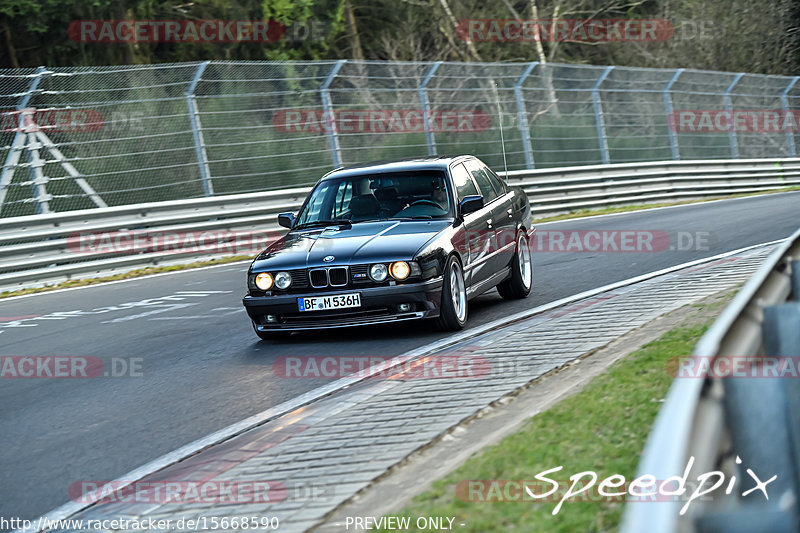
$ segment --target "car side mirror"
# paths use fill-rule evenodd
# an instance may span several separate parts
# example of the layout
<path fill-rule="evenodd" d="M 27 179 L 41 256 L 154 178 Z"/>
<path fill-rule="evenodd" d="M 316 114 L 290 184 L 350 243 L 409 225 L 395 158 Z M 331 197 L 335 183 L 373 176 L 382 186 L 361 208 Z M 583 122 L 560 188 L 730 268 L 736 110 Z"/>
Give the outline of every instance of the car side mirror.
<path fill-rule="evenodd" d="M 295 220 L 295 214 L 291 212 L 281 213 L 278 216 L 278 224 L 282 227 L 290 229 L 293 227 Z"/>
<path fill-rule="evenodd" d="M 470 195 L 464 197 L 459 203 L 459 212 L 462 216 L 478 211 L 484 207 L 484 199 L 482 195 Z"/>

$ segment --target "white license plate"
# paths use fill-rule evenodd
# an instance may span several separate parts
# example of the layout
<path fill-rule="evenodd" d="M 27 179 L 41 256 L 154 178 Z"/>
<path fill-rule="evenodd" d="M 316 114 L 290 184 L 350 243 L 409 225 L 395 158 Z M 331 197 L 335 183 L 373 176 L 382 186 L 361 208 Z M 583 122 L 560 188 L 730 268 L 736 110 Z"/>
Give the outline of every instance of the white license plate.
<path fill-rule="evenodd" d="M 298 298 L 299 311 L 317 311 L 335 309 L 352 308 L 361 307 L 360 293 L 352 293 L 350 294 L 344 294 L 328 296 Z"/>

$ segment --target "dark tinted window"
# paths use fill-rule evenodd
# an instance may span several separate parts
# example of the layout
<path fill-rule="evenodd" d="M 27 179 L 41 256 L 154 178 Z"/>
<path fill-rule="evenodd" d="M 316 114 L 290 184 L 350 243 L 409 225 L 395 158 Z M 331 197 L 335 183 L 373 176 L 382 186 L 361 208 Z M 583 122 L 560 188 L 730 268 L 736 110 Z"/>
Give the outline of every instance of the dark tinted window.
<path fill-rule="evenodd" d="M 487 204 L 497 197 L 497 193 L 489 177 L 475 160 L 470 160 L 464 163 L 477 184 L 484 198 L 484 202 Z"/>
<path fill-rule="evenodd" d="M 451 168 L 454 183 L 457 191 L 457 196 L 459 201 L 467 196 L 479 194 L 477 189 L 463 164 L 458 164 Z"/>
<path fill-rule="evenodd" d="M 312 192 L 304 208 L 298 216 L 296 227 L 331 220 L 347 220 L 354 223 L 372 220 L 384 220 L 394 218 L 439 218 L 451 215 L 453 208 L 445 172 L 438 170 L 420 170 L 417 171 L 381 173 L 327 178 L 318 184 Z"/>

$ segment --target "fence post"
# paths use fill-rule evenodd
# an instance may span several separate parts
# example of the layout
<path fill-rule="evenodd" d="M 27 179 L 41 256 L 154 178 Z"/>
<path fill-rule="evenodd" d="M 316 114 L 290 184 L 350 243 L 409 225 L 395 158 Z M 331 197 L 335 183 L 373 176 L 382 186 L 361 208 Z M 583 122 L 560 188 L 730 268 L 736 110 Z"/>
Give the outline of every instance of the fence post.
<path fill-rule="evenodd" d="M 518 115 L 519 124 L 527 169 L 531 169 L 535 168 L 535 163 L 533 154 L 526 108 L 522 94 L 522 86 L 525 81 L 539 62 L 532 62 L 526 69 L 514 85 L 514 90 Z"/>
<path fill-rule="evenodd" d="M 336 128 L 336 121 L 332 111 L 332 105 L 329 92 L 329 87 L 344 64 L 348 60 L 338 60 L 323 83 L 320 88 L 320 93 L 324 114 L 324 120 L 329 121 L 328 134 L 334 167 L 340 167 L 342 164 L 341 150 L 339 144 Z"/>
<path fill-rule="evenodd" d="M 44 174 L 43 169 L 46 161 L 42 159 L 39 152 L 42 147 L 41 143 L 36 137 L 35 133 L 27 133 L 28 162 L 30 166 L 29 171 L 33 196 L 36 202 L 36 214 L 45 214 L 51 212 L 49 202 L 53 197 L 47 193 L 46 185 L 49 180 Z M 35 118 L 31 117 L 30 119 L 35 125 Z"/>
<path fill-rule="evenodd" d="M 442 61 L 438 61 L 433 64 L 418 88 L 420 102 L 422 107 L 424 127 L 425 129 L 426 141 L 429 155 L 435 155 L 436 151 L 435 140 L 432 129 L 430 126 L 430 107 L 427 95 L 427 86 L 430 81 L 437 70 L 442 63 Z"/>
<path fill-rule="evenodd" d="M 208 158 L 200 123 L 199 112 L 194 93 L 204 71 L 211 61 L 205 61 L 198 66 L 187 90 L 185 94 L 186 98 L 195 146 L 199 169 L 205 196 L 213 196 L 214 194 L 209 165 Z"/>
<path fill-rule="evenodd" d="M 680 160 L 680 156 L 676 130 L 677 126 L 674 116 L 672 118 L 673 108 L 671 94 L 671 89 L 685 69 L 680 67 L 675 73 L 666 86 L 664 90 L 664 97 L 666 118 L 668 127 L 668 133 L 672 158 L 674 160 Z"/>
<path fill-rule="evenodd" d="M 730 94 L 735 86 L 743 76 L 743 73 L 738 73 L 726 90 L 723 97 L 726 111 L 728 113 L 729 133 L 731 156 L 732 159 L 738 159 L 739 155 L 738 144 L 733 119 L 732 103 Z"/>
<path fill-rule="evenodd" d="M 781 103 L 784 116 L 784 121 L 785 123 L 785 118 L 790 112 L 788 101 L 788 94 L 800 79 L 800 76 L 795 76 L 783 92 L 781 96 Z M 796 151 L 794 139 L 794 132 L 787 128 L 786 134 L 788 151 L 788 157 L 796 157 Z"/>
<path fill-rule="evenodd" d="M 592 97 L 595 115 L 602 160 L 602 164 L 610 164 L 608 143 L 606 135 L 602 107 L 602 103 L 599 94 L 599 88 L 615 66 L 607 66 L 595 84 L 592 89 Z"/>
<path fill-rule="evenodd" d="M 24 118 L 22 112 L 28 105 L 31 98 L 36 91 L 43 76 L 46 71 L 45 67 L 39 66 L 33 76 L 28 89 L 22 96 L 16 108 L 17 116 L 15 134 L 0 176 L 0 211 L 2 211 L 8 188 L 13 178 L 14 172 L 22 153 L 27 140 L 27 134 L 23 132 Z"/>

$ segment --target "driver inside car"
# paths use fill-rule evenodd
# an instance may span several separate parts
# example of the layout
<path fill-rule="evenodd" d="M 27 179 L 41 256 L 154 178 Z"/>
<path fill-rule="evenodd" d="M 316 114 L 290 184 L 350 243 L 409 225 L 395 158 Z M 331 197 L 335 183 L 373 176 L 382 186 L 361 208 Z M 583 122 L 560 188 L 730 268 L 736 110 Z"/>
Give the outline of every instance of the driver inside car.
<path fill-rule="evenodd" d="M 447 193 L 445 185 L 443 179 L 437 179 L 432 182 L 431 200 L 437 203 L 443 211 L 447 211 L 448 209 Z"/>

